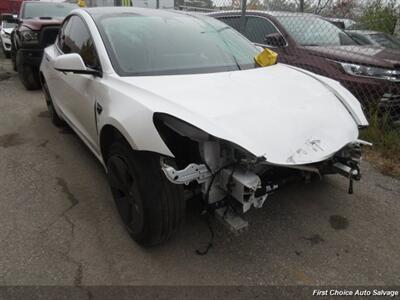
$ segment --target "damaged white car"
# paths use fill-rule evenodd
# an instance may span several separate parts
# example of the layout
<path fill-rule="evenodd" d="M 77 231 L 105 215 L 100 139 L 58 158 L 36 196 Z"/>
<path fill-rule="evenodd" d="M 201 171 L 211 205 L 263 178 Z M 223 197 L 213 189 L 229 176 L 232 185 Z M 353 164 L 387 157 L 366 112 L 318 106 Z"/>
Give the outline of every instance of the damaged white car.
<path fill-rule="evenodd" d="M 338 173 L 347 177 L 351 187 L 352 181 L 360 179 L 359 161 L 363 142 L 358 140 L 359 128 L 369 125 L 359 103 L 354 96 L 337 82 L 290 66 L 279 64 L 262 67 L 255 61 L 261 51 L 233 29 L 212 18 L 168 11 L 131 8 L 108 8 L 77 9 L 64 21 L 57 42 L 45 50 L 40 72 L 44 92 L 53 123 L 58 126 L 69 124 L 105 167 L 116 205 L 123 221 L 134 240 L 143 245 L 159 244 L 169 239 L 178 230 L 185 213 L 185 201 L 201 198 L 205 206 L 234 230 L 239 230 L 248 225 L 240 216 L 252 207 L 260 208 L 271 193 L 289 180 Z"/>

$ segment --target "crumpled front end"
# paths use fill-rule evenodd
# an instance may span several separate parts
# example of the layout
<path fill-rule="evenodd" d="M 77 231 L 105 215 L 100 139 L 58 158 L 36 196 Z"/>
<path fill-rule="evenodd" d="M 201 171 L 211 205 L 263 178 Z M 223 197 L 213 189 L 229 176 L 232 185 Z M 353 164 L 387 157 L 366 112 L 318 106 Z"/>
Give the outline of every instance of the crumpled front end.
<path fill-rule="evenodd" d="M 156 127 L 162 138 L 175 157 L 173 161 L 168 158 L 162 158 L 161 167 L 166 176 L 172 183 L 185 185 L 186 189 L 195 194 L 200 194 L 207 209 L 215 211 L 217 216 L 233 231 L 239 231 L 248 225 L 240 216 L 251 208 L 261 208 L 270 194 L 291 181 L 300 180 L 310 181 L 314 177 L 319 178 L 327 174 L 341 174 L 349 180 L 349 193 L 353 192 L 353 181 L 360 180 L 361 176 L 359 165 L 361 157 L 361 147 L 369 143 L 358 140 L 348 143 L 332 155 L 323 160 L 308 164 L 295 163 L 298 157 L 293 156 L 292 160 L 284 164 L 277 164 L 271 163 L 263 156 L 256 156 L 245 149 L 229 141 L 217 138 L 185 122 L 164 114 L 155 114 L 154 121 Z M 319 144 L 310 142 L 311 151 L 318 152 Z"/>

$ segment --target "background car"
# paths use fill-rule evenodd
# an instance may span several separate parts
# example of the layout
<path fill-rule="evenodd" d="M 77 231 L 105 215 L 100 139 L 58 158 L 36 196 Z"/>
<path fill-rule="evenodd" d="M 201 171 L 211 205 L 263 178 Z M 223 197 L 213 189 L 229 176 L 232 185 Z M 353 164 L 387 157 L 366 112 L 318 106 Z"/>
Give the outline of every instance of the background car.
<path fill-rule="evenodd" d="M 271 53 L 260 49 L 226 24 L 209 17 L 169 11 L 132 8 L 76 9 L 63 23 L 58 39 L 54 45 L 46 48 L 40 71 L 41 80 L 52 122 L 57 126 L 68 123 L 105 167 L 118 211 L 128 231 L 135 241 L 146 246 L 162 243 L 169 239 L 179 228 L 185 213 L 185 194 L 193 201 L 201 200 L 207 210 L 214 211 L 231 229 L 239 231 L 248 225 L 240 216 L 252 207 L 261 208 L 270 193 L 293 178 L 301 179 L 328 174 L 342 174 L 348 179 L 350 193 L 353 180 L 360 180 L 359 162 L 362 142 L 358 140 L 359 128 L 368 126 L 360 104 L 355 97 L 336 81 L 288 65 L 276 64 L 263 67 L 255 62 Z"/>
<path fill-rule="evenodd" d="M 43 49 L 54 42 L 58 33 L 60 25 L 66 15 L 74 9 L 78 7 L 77 4 L 39 1 L 23 1 L 18 19 L 13 21 L 18 24 L 12 35 L 12 48 L 11 52 L 14 68 L 18 73 L 21 81 L 27 90 L 31 90 L 40 88 L 39 72 L 38 72 L 43 53 Z"/>
<path fill-rule="evenodd" d="M 346 29 L 350 27 L 355 25 L 356 23 L 355 21 L 351 19 L 341 18 L 325 18 L 325 19 L 341 29 Z"/>
<path fill-rule="evenodd" d="M 370 113 L 379 108 L 380 114 L 389 114 L 392 122 L 400 122 L 400 51 L 374 46 L 360 46 L 344 31 L 319 16 L 308 14 L 283 12 L 247 11 L 243 34 L 250 40 L 260 46 L 270 48 L 279 53 L 279 61 L 285 63 L 303 68 L 318 74 L 329 77 L 338 81 L 353 93 Z M 209 14 L 241 32 L 241 11 L 226 11 Z"/>
<path fill-rule="evenodd" d="M 0 25 L 0 39 L 2 50 L 7 58 L 11 58 L 11 34 L 14 29 L 17 25 L 15 23 L 11 23 L 6 19 L 10 19 L 14 16 L 11 15 L 10 14 L 8 18 L 3 14 L 1 18 Z"/>
<path fill-rule="evenodd" d="M 20 11 L 20 7 L 23 0 L 1 0 L 0 3 L 0 15 L 7 14 L 16 14 Z"/>
<path fill-rule="evenodd" d="M 400 49 L 400 41 L 391 35 L 383 32 L 374 31 L 366 30 L 346 30 L 346 33 L 350 35 L 358 44 L 363 45 L 372 45 L 395 49 Z"/>

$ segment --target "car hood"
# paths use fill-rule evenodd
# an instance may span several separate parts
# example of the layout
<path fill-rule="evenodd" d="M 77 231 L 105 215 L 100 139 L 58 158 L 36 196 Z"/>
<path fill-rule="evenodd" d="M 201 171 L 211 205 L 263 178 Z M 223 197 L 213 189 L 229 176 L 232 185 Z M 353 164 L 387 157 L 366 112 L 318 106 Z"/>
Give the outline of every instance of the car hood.
<path fill-rule="evenodd" d="M 63 19 L 49 19 L 51 20 L 43 19 L 36 18 L 34 19 L 24 19 L 22 25 L 27 27 L 35 31 L 39 31 L 45 26 L 60 26 L 62 23 Z"/>
<path fill-rule="evenodd" d="M 2 32 L 3 31 L 8 34 L 12 34 L 10 33 L 15 29 L 13 28 L 2 28 Z"/>
<path fill-rule="evenodd" d="M 314 46 L 309 46 L 305 47 L 311 54 L 325 57 L 335 60 L 348 62 L 355 63 L 372 65 L 385 68 L 400 68 L 400 50 L 384 48 L 381 47 L 368 45 L 369 46 L 350 45 L 352 46 L 334 46 L 330 47 Z"/>
<path fill-rule="evenodd" d="M 279 64 L 270 67 L 239 71 L 206 74 L 138 77 L 122 77 L 121 80 L 135 90 L 141 90 L 142 104 L 155 112 L 165 113 L 187 122 L 214 136 L 231 142 L 240 146 L 258 157 L 265 157 L 269 163 L 281 165 L 306 164 L 324 160 L 332 156 L 340 149 L 358 138 L 358 126 L 348 109 L 359 116 L 365 126 L 367 123 L 357 100 L 337 82 L 314 74 L 310 75 L 285 65 Z M 338 97 L 347 103 L 343 104 Z M 334 94 L 330 88 L 339 94 Z"/>

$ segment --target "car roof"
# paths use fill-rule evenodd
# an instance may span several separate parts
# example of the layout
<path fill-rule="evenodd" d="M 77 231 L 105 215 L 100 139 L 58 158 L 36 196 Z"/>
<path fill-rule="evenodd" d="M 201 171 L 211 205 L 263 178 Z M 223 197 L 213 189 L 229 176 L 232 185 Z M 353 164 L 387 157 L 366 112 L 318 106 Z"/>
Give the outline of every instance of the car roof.
<path fill-rule="evenodd" d="M 154 9 L 143 8 L 133 7 L 90 7 L 81 9 L 85 11 L 95 19 L 101 18 L 103 16 L 117 14 L 121 14 L 128 13 L 135 14 L 139 16 L 171 16 L 184 15 L 200 17 L 205 17 L 204 14 L 200 14 L 191 12 L 183 11 L 170 10 Z"/>
<path fill-rule="evenodd" d="M 351 33 L 367 34 L 376 34 L 381 33 L 383 32 L 368 30 L 346 30 L 346 32 Z"/>
<path fill-rule="evenodd" d="M 44 4 L 53 4 L 57 5 L 56 4 L 68 5 L 77 6 L 77 7 L 79 6 L 75 3 L 63 2 L 47 1 L 28 0 L 25 0 L 21 3 L 25 4 L 27 3 Z"/>
<path fill-rule="evenodd" d="M 281 11 L 251 10 L 246 10 L 246 14 L 250 13 L 254 13 L 272 16 L 276 17 L 283 16 L 303 16 L 316 17 L 320 18 L 320 16 L 310 13 L 293 12 Z M 236 14 L 241 13 L 241 10 L 227 10 L 223 11 L 217 11 L 209 13 L 206 15 L 210 15 L 229 14 L 233 13 Z"/>

